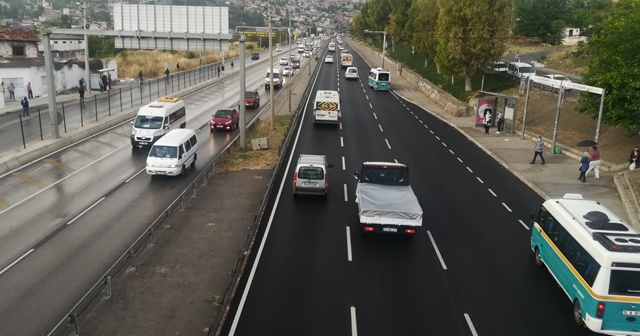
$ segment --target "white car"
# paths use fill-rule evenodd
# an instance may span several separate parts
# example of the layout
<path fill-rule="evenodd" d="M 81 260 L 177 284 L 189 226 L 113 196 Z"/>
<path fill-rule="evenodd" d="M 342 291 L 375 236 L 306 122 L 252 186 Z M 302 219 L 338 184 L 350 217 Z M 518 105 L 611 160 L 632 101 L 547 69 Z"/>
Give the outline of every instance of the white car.
<path fill-rule="evenodd" d="M 284 57 L 280 59 L 279 64 L 282 65 L 286 65 L 284 66 L 288 65 L 289 61 L 288 58 Z"/>
<path fill-rule="evenodd" d="M 292 74 L 292 70 L 291 67 L 287 66 L 283 68 L 283 76 L 290 76 Z"/>
<path fill-rule="evenodd" d="M 276 48 L 276 52 L 280 52 L 283 50 L 280 48 Z"/>
<path fill-rule="evenodd" d="M 345 79 L 357 79 L 359 78 L 358 74 L 358 70 L 357 67 L 347 67 L 347 69 L 345 71 Z"/>
<path fill-rule="evenodd" d="M 546 74 L 548 75 L 543 75 L 542 77 L 555 80 L 567 82 L 572 83 L 570 79 L 563 75 L 559 74 Z M 555 93 L 559 92 L 557 88 L 553 88 L 553 90 L 551 90 L 552 88 L 548 86 L 544 85 L 542 85 L 541 89 L 543 90 L 547 90 L 552 91 Z M 569 92 L 572 90 L 570 89 L 566 89 L 565 92 Z"/>
<path fill-rule="evenodd" d="M 310 57 L 310 53 L 307 51 L 305 51 L 302 56 L 304 57 L 302 58 L 308 58 Z"/>
<path fill-rule="evenodd" d="M 327 55 L 325 58 L 324 62 L 326 63 L 330 63 L 333 64 L 334 62 L 333 56 L 331 55 Z"/>

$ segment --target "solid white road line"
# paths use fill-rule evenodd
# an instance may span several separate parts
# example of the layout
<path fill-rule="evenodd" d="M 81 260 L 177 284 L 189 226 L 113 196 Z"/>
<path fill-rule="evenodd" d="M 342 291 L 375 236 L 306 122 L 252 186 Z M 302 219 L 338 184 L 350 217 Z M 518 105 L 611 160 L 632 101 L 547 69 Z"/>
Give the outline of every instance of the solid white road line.
<path fill-rule="evenodd" d="M 343 170 L 346 170 L 345 158 L 346 157 L 342 156 L 342 166 Z"/>
<path fill-rule="evenodd" d="M 472 169 L 467 166 L 468 167 L 466 167 L 469 172 L 473 173 Z"/>
<path fill-rule="evenodd" d="M 270 229 L 272 225 L 282 192 L 286 183 L 288 183 L 287 179 L 283 177 L 273 206 L 265 230 L 252 267 L 237 308 L 229 332 L 229 336 L 233 336 L 237 328 L 244 306 L 246 302 L 251 285 L 256 273 L 258 265 L 269 235 Z M 306 112 L 311 96 L 309 96 L 306 101 L 300 123 L 285 170 L 285 176 L 288 174 L 295 151 L 301 132 Z M 312 85 L 312 89 L 314 88 L 320 72 L 318 72 L 315 77 Z"/>
<path fill-rule="evenodd" d="M 36 250 L 32 248 L 26 252 L 21 256 L 0 271 L 0 276 L 6 272 L 18 263 L 25 258 L 34 251 Z"/>
<path fill-rule="evenodd" d="M 474 336 L 478 336 L 478 334 L 473 324 L 469 315 L 465 313 L 464 316 L 466 321 L 468 325 L 472 335 Z"/>
<path fill-rule="evenodd" d="M 498 197 L 497 196 L 493 190 L 489 188 L 488 190 L 494 197 Z"/>
<path fill-rule="evenodd" d="M 357 330 L 356 314 L 356 310 L 355 307 L 352 306 L 350 309 L 351 315 L 351 322 L 352 336 L 356 336 L 358 335 Z"/>
<path fill-rule="evenodd" d="M 391 149 L 391 147 L 388 140 L 386 138 L 385 141 L 389 149 Z"/>
<path fill-rule="evenodd" d="M 343 185 L 344 189 L 343 187 L 344 191 L 344 198 L 345 202 L 348 202 L 348 195 L 347 188 L 347 184 L 345 184 Z"/>
<path fill-rule="evenodd" d="M 369 103 L 370 108 L 374 109 L 373 108 L 373 107 L 371 103 Z"/>
<path fill-rule="evenodd" d="M 447 267 L 436 244 L 434 239 L 430 231 L 428 230 L 427 229 L 427 233 L 435 251 L 443 269 L 447 271 Z"/>
<path fill-rule="evenodd" d="M 347 252 L 348 261 L 352 261 L 352 251 L 351 244 L 350 227 L 348 226 L 346 226 Z"/>
<path fill-rule="evenodd" d="M 378 125 L 381 132 L 384 132 L 380 124 Z"/>
<path fill-rule="evenodd" d="M 341 147 L 344 147 L 344 144 L 343 137 L 340 137 Z"/>
<path fill-rule="evenodd" d="M 502 205 L 510 212 L 514 212 L 503 202 Z"/>
<path fill-rule="evenodd" d="M 478 177 L 476 177 L 479 182 L 484 184 L 483 180 Z"/>
<path fill-rule="evenodd" d="M 79 218 L 85 214 L 89 211 L 96 206 L 106 198 L 104 197 L 101 198 L 89 207 L 83 211 L 67 223 L 66 225 L 69 225 L 76 221 Z"/>
<path fill-rule="evenodd" d="M 377 120 L 378 119 L 376 113 L 374 112 L 373 114 L 375 119 Z"/>
<path fill-rule="evenodd" d="M 518 220 L 520 224 L 528 230 L 530 230 L 530 228 L 526 225 L 524 221 L 520 220 Z"/>
<path fill-rule="evenodd" d="M 128 183 L 129 182 L 137 176 L 146 170 L 146 169 L 147 168 L 143 169 L 138 172 L 126 180 L 125 179 L 124 183 Z"/>

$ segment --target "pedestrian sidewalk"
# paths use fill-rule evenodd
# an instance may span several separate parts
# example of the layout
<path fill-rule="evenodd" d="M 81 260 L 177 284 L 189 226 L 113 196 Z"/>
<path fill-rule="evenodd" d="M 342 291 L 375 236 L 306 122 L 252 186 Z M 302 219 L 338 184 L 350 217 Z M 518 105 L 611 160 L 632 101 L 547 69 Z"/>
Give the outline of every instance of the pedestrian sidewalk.
<path fill-rule="evenodd" d="M 618 215 L 640 230 L 640 221 L 638 214 L 637 196 L 625 185 L 624 176 L 606 172 L 601 169 L 600 180 L 593 179 L 593 173 L 587 178 L 587 182 L 583 183 L 577 179 L 579 173 L 577 169 L 579 157 L 572 153 L 553 154 L 549 147 L 545 152 L 546 165 L 537 164 L 533 165 L 529 163 L 533 156 L 534 141 L 537 136 L 525 133 L 524 139 L 521 139 L 521 133 L 513 134 L 497 134 L 494 128 L 489 135 L 485 134 L 483 129 L 475 126 L 474 116 L 454 117 L 419 90 L 418 83 L 411 82 L 403 75 L 392 76 L 393 92 L 405 99 L 421 107 L 445 121 L 465 135 L 502 165 L 539 194 L 546 199 L 560 197 L 567 193 L 580 193 L 585 198 L 599 201 Z M 379 63 L 380 54 L 354 40 L 349 39 L 349 46 L 361 56 L 370 66 Z M 385 62 L 389 62 L 389 68 L 395 68 L 395 63 L 392 59 L 386 58 Z M 550 145 L 551 139 L 543 139 L 546 145 Z"/>

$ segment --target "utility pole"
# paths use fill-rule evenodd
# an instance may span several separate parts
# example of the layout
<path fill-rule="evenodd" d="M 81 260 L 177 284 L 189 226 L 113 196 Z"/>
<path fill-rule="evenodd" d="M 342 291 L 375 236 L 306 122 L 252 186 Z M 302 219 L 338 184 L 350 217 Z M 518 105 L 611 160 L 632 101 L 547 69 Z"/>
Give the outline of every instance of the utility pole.
<path fill-rule="evenodd" d="M 246 118 L 245 95 L 246 88 L 245 77 L 246 76 L 245 69 L 245 35 L 241 34 L 239 40 L 239 49 L 240 85 L 240 116 L 239 120 L 240 126 L 240 150 L 243 154 L 245 152 L 246 138 Z"/>
<path fill-rule="evenodd" d="M 273 59 L 272 36 L 272 7 L 273 5 L 272 0 L 268 0 L 268 24 L 269 42 L 269 46 L 270 80 L 270 93 L 269 91 L 270 98 L 270 102 L 271 128 L 269 129 L 274 130 L 274 120 L 275 116 L 274 111 L 274 87 L 273 76 L 274 78 L 273 69 Z M 282 78 L 279 79 L 282 80 Z"/>
<path fill-rule="evenodd" d="M 289 7 L 289 26 L 288 33 L 289 51 L 289 55 L 287 56 L 289 59 L 289 64 L 292 60 L 291 61 L 292 47 L 292 41 L 291 20 L 291 15 L 292 17 L 291 7 Z M 288 95 L 289 113 L 293 112 L 292 111 L 291 104 L 291 90 L 292 82 L 291 80 L 288 84 Z M 290 73 L 290 76 L 292 80 L 293 78 L 293 73 Z M 294 71 L 292 65 L 291 66 L 291 72 L 293 72 Z"/>
<path fill-rule="evenodd" d="M 84 26 L 83 27 L 85 31 L 83 44 L 84 42 L 85 65 L 85 80 L 84 82 L 86 87 L 85 94 L 90 96 L 91 92 L 90 67 L 89 62 L 89 50 L 88 35 L 86 32 L 88 28 L 87 11 L 87 4 L 86 0 L 85 0 L 83 7 L 83 22 Z"/>
<path fill-rule="evenodd" d="M 52 135 L 51 133 L 52 139 L 56 139 L 60 138 L 58 123 L 58 118 L 56 100 L 56 89 L 53 72 L 54 68 L 53 64 L 53 60 L 51 52 L 51 38 L 50 40 L 51 30 L 48 28 L 44 28 L 42 32 L 44 36 L 43 43 L 44 49 L 45 67 L 48 92 L 48 101 L 50 120 Z"/>

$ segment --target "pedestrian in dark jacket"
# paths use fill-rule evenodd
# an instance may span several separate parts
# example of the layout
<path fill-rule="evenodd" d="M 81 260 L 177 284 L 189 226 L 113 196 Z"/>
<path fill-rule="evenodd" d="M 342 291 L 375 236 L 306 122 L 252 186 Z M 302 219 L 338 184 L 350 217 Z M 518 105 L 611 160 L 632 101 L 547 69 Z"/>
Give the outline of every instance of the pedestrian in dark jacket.
<path fill-rule="evenodd" d="M 583 155 L 580 160 L 580 164 L 579 168 L 580 174 L 578 178 L 580 180 L 583 182 L 586 182 L 586 173 L 589 168 L 589 153 L 584 151 Z"/>
<path fill-rule="evenodd" d="M 631 165 L 633 165 L 633 169 L 638 169 L 640 165 L 640 162 L 638 162 L 640 157 L 640 151 L 638 146 L 635 146 L 633 150 L 630 155 L 629 159 L 630 167 L 631 169 Z"/>
<path fill-rule="evenodd" d="M 22 101 L 21 102 L 22 108 L 23 106 L 22 117 L 26 117 L 29 116 L 29 102 L 27 98 L 28 97 L 24 97 Z"/>

